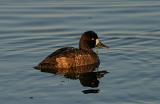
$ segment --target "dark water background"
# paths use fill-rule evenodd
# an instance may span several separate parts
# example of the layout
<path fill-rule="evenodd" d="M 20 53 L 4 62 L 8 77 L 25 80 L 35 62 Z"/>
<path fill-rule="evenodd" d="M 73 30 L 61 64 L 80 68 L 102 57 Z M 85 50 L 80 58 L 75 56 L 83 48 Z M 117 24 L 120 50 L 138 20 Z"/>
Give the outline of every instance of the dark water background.
<path fill-rule="evenodd" d="M 160 104 L 160 0 L 0 0 L 0 100 L 1 104 L 81 104 L 155 104 Z M 100 85 L 96 89 L 100 91 L 97 93 L 84 94 L 83 90 L 93 89 L 89 87 L 83 87 L 78 80 L 67 79 L 60 75 L 55 75 L 34 70 L 32 67 L 36 65 L 46 56 L 57 49 L 66 46 L 71 46 L 78 47 L 78 42 L 81 34 L 87 30 L 93 30 L 98 33 L 102 41 L 110 46 L 110 50 L 107 52 L 104 50 L 99 50 L 99 54 L 101 63 L 99 70 L 106 70 L 111 73 L 105 75 L 100 81 Z"/>

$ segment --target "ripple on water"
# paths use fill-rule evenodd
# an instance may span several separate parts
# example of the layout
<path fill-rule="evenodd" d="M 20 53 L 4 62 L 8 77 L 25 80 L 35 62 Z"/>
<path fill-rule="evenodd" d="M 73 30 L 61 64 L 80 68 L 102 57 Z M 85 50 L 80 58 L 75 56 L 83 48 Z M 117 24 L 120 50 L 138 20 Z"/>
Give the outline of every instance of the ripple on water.
<path fill-rule="evenodd" d="M 160 47 L 159 49 L 160 40 L 159 33 L 160 21 L 159 17 L 160 15 L 159 11 L 160 2 L 155 0 L 149 1 L 128 1 L 124 0 L 120 1 L 112 0 L 114 1 L 96 0 L 91 1 L 89 0 L 75 1 L 71 0 L 67 1 L 63 1 L 38 0 L 40 1 L 32 0 L 27 1 L 21 0 L 15 0 L 13 1 L 0 1 L 0 64 L 1 68 L 0 73 L 0 93 L 1 91 L 0 98 L 1 103 L 14 103 L 18 104 L 25 103 L 47 103 L 54 102 L 58 104 L 69 102 L 72 103 L 108 103 L 112 104 L 135 103 L 140 103 L 144 104 L 149 103 L 159 103 L 159 80 Z M 107 51 L 102 49 L 98 51 L 100 57 L 101 63 L 99 70 L 108 70 L 110 73 L 100 80 L 100 86 L 94 90 L 93 89 L 80 86 L 80 82 L 77 80 L 69 80 L 60 75 L 54 75 L 37 71 L 31 68 L 49 54 L 59 48 L 66 46 L 71 46 L 78 47 L 78 44 L 80 36 L 85 30 L 93 30 L 97 32 L 101 40 L 111 48 Z M 99 93 L 84 95 L 83 92 L 93 90 Z"/>

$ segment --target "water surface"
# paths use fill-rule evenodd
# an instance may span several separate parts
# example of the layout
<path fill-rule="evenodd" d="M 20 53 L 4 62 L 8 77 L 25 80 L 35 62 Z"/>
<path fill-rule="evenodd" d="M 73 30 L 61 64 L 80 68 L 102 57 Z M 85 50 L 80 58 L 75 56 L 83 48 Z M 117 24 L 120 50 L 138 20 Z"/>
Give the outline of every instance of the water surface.
<path fill-rule="evenodd" d="M 90 0 L 81 0 L 77 1 L 71 0 L 64 1 L 60 0 L 2 0 L 0 2 L 0 68 L 0 102 L 4 104 L 52 104 L 54 103 L 59 104 L 68 103 L 107 104 L 156 104 L 160 103 L 160 63 L 160 28 L 160 1 L 156 0 L 149 1 L 149 0 Z M 74 80 L 68 79 L 61 75 L 57 75 L 41 72 L 32 68 L 48 55 L 57 49 L 62 47 L 69 46 L 78 47 L 78 44 L 81 34 L 88 30 L 93 30 L 98 33 L 101 40 L 111 48 L 107 53 L 104 49 L 98 51 L 101 62 L 101 64 L 98 69 L 99 71 L 106 70 L 110 72 L 100 79 L 100 83 L 98 87 L 94 88 L 82 86 L 79 80 Z M 88 90 L 92 92 L 95 91 L 95 93 L 84 93 Z"/>

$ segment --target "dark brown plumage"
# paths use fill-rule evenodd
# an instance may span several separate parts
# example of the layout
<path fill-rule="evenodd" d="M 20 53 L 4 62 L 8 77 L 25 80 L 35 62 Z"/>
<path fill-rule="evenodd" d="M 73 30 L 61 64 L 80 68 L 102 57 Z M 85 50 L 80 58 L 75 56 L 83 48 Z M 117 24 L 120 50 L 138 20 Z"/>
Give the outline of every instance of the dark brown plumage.
<path fill-rule="evenodd" d="M 47 57 L 34 68 L 39 69 L 53 69 L 53 70 L 58 68 L 61 69 L 66 69 L 74 67 L 83 66 L 88 65 L 95 64 L 99 65 L 100 61 L 98 56 L 92 49 L 96 47 L 108 47 L 106 46 L 100 42 L 98 37 L 96 33 L 92 31 L 88 31 L 83 33 L 80 39 L 79 45 L 79 49 L 77 48 L 69 47 L 65 47 L 57 50 L 51 54 Z"/>

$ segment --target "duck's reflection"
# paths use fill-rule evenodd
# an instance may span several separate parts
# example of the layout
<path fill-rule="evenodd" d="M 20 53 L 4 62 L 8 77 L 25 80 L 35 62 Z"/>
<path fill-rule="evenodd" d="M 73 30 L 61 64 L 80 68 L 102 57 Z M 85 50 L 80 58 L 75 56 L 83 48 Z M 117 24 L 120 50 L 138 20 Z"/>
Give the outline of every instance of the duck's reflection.
<path fill-rule="evenodd" d="M 95 64 L 90 65 L 84 66 L 75 67 L 68 69 L 57 69 L 53 68 L 55 69 L 50 68 L 44 69 L 38 69 L 42 71 L 42 72 L 46 72 L 56 74 L 64 75 L 65 78 L 74 79 L 79 79 L 79 80 L 82 86 L 83 85 L 85 87 L 90 87 L 93 89 L 90 89 L 82 91 L 84 94 L 93 93 L 98 93 L 99 91 L 99 89 L 94 89 L 92 88 L 96 88 L 98 87 L 100 82 L 99 79 L 103 77 L 104 77 L 105 74 L 108 73 L 106 70 L 100 71 L 97 70 L 99 65 Z"/>
<path fill-rule="evenodd" d="M 99 89 L 89 89 L 87 90 L 86 90 L 81 91 L 85 94 L 95 93 L 99 93 Z"/>

